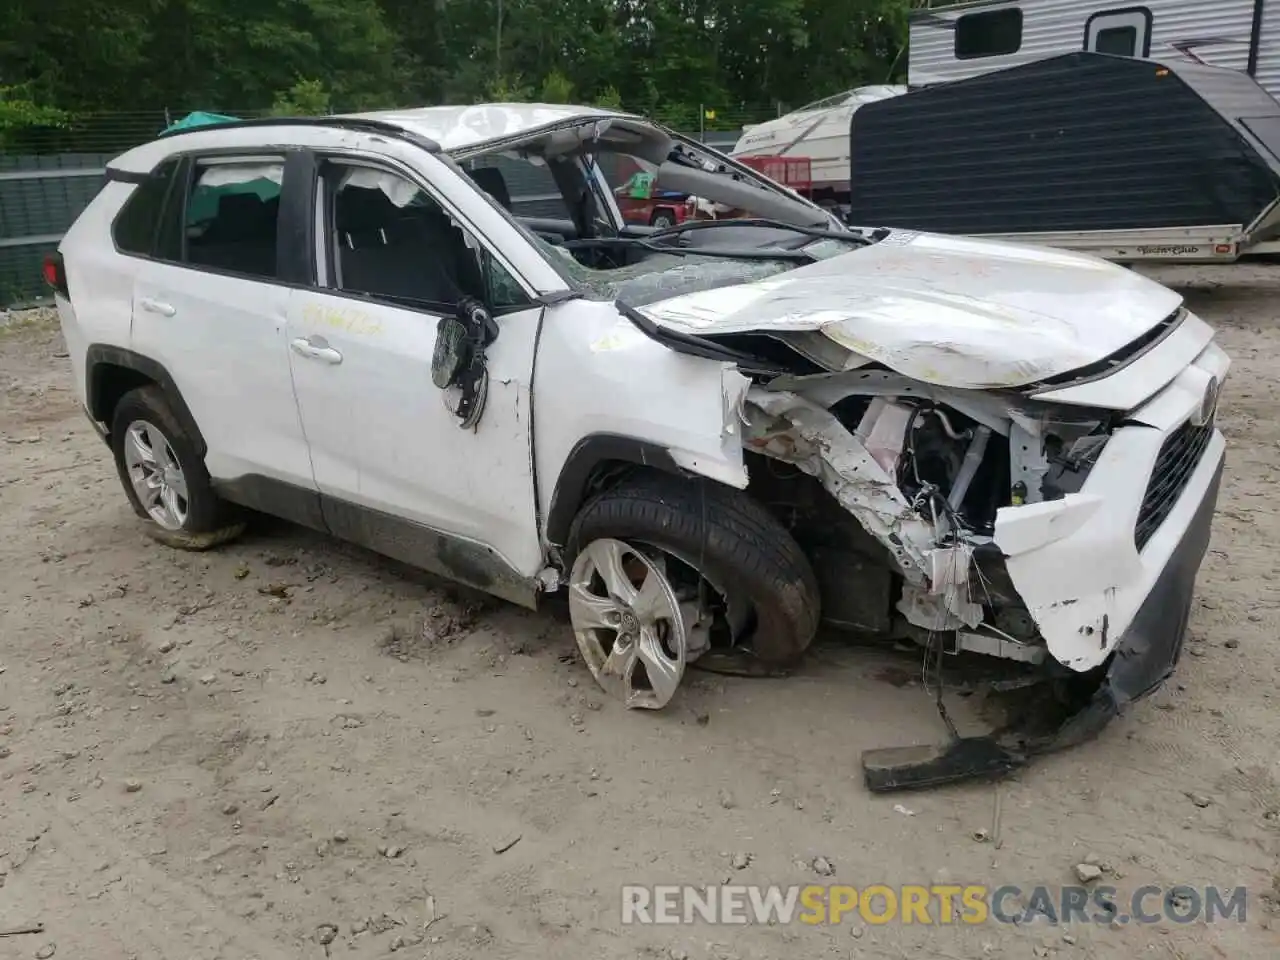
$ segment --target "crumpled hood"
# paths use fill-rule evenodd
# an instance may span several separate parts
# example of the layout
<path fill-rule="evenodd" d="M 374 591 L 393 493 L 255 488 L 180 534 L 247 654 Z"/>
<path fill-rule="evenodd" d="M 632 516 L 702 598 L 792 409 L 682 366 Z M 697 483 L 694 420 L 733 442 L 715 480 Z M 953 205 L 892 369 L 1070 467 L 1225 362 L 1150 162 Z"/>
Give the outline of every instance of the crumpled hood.
<path fill-rule="evenodd" d="M 780 335 L 817 331 L 851 352 L 846 369 L 873 360 L 914 379 L 955 388 L 990 388 L 1026 385 L 1094 363 L 1128 345 L 1177 309 L 1182 296 L 1136 273 L 1095 258 L 1053 249 L 895 230 L 878 243 L 766 279 L 673 297 L 638 309 L 663 328 L 703 335 L 755 332 Z"/>

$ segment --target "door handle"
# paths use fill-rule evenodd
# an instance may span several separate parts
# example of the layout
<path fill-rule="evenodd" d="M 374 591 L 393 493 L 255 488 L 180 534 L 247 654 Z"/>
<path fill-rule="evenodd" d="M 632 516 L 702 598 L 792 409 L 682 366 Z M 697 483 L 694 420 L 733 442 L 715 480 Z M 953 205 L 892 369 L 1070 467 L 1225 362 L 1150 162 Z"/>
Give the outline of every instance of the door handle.
<path fill-rule="evenodd" d="M 335 365 L 342 362 L 342 354 L 337 350 L 328 346 L 326 341 L 321 340 L 317 343 L 312 338 L 297 338 L 290 342 L 291 348 L 300 355 L 309 359 L 313 359 Z"/>
<path fill-rule="evenodd" d="M 176 308 L 170 304 L 156 300 L 152 298 L 142 298 L 139 302 L 141 308 L 145 311 L 158 314 L 167 317 L 173 317 L 176 313 Z"/>

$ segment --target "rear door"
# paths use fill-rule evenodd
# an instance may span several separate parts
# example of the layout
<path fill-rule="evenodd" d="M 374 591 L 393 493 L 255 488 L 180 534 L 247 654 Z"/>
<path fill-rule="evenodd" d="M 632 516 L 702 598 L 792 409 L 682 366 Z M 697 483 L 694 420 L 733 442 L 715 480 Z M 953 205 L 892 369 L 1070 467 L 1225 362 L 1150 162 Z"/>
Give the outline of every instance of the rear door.
<path fill-rule="evenodd" d="M 279 202 L 284 172 L 283 155 L 187 157 L 174 181 L 154 243 L 155 255 L 140 262 L 133 290 L 132 349 L 162 364 L 174 379 L 207 444 L 206 465 L 214 480 L 266 477 L 314 490 L 314 480 L 291 381 L 286 336 L 289 289 L 281 282 L 277 268 Z"/>

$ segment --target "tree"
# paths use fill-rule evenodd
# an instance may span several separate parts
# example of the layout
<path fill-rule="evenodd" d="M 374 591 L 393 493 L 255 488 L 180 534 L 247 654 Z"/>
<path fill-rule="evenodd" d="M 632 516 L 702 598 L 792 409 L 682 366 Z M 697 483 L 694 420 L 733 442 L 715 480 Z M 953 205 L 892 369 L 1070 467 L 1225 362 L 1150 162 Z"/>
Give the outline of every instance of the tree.
<path fill-rule="evenodd" d="M 779 102 L 795 106 L 857 85 L 888 82 L 903 73 L 908 11 L 918 0 L 536 0 L 7 0 L 0 4 L 0 82 L 22 88 L 27 102 L 75 112 L 211 109 L 236 113 L 269 110 L 308 112 L 486 100 L 598 100 L 695 128 L 709 108 L 722 126 L 765 118 Z"/>
<path fill-rule="evenodd" d="M 572 102 L 574 89 L 573 83 L 558 68 L 553 68 L 551 72 L 545 77 L 541 89 L 540 98 L 543 103 L 560 104 Z"/>
<path fill-rule="evenodd" d="M 329 102 L 329 95 L 321 81 L 300 79 L 287 90 L 278 93 L 269 113 L 276 116 L 320 116 L 330 113 Z"/>
<path fill-rule="evenodd" d="M 23 133 L 27 131 L 64 125 L 69 117 L 66 111 L 37 103 L 17 87 L 0 86 L 0 149 L 6 148 L 18 141 Z"/>

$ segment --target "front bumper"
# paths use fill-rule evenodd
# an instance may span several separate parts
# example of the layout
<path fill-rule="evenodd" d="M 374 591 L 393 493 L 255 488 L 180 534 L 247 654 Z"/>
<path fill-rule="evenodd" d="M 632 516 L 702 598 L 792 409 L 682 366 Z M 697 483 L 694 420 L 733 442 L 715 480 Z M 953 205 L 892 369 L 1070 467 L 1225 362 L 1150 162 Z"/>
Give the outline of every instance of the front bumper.
<path fill-rule="evenodd" d="M 1189 621 L 1197 575 L 1208 547 L 1225 461 L 1221 455 L 1212 466 L 1212 479 L 1162 572 L 1126 630 L 1119 638 L 1102 682 L 1090 703 L 1044 744 L 1027 744 L 1036 753 L 1072 745 L 1097 733 L 1128 704 L 1155 692 L 1173 672 L 1180 658 Z"/>
<path fill-rule="evenodd" d="M 1161 391 L 1132 413 L 1112 434 L 1080 491 L 1058 500 L 1002 508 L 997 515 L 993 541 L 1003 557 L 1009 581 L 1036 624 L 1052 658 L 1080 675 L 1090 673 L 1110 660 L 1121 638 L 1128 634 L 1171 564 L 1203 501 L 1216 498 L 1216 482 L 1226 443 L 1220 432 L 1210 427 L 1193 427 L 1211 381 L 1225 382 L 1230 360 L 1212 344 Z"/>
<path fill-rule="evenodd" d="M 1158 535 L 1172 540 L 1157 576 L 1124 630 L 1111 638 L 1111 654 L 1106 663 L 1079 680 L 1092 686 L 1092 694 L 1047 726 L 1012 725 L 987 736 L 959 738 L 942 747 L 909 747 L 867 751 L 862 758 L 865 780 L 871 792 L 891 792 L 1004 775 L 1022 766 L 1035 757 L 1077 745 L 1098 735 L 1127 705 L 1152 693 L 1171 675 L 1180 658 L 1189 621 L 1197 574 L 1207 551 L 1224 468 L 1223 446 L 1219 437 L 1195 472 L 1201 482 L 1186 491 L 1177 506 L 1178 516 L 1190 514 L 1185 523 L 1167 522 Z"/>

